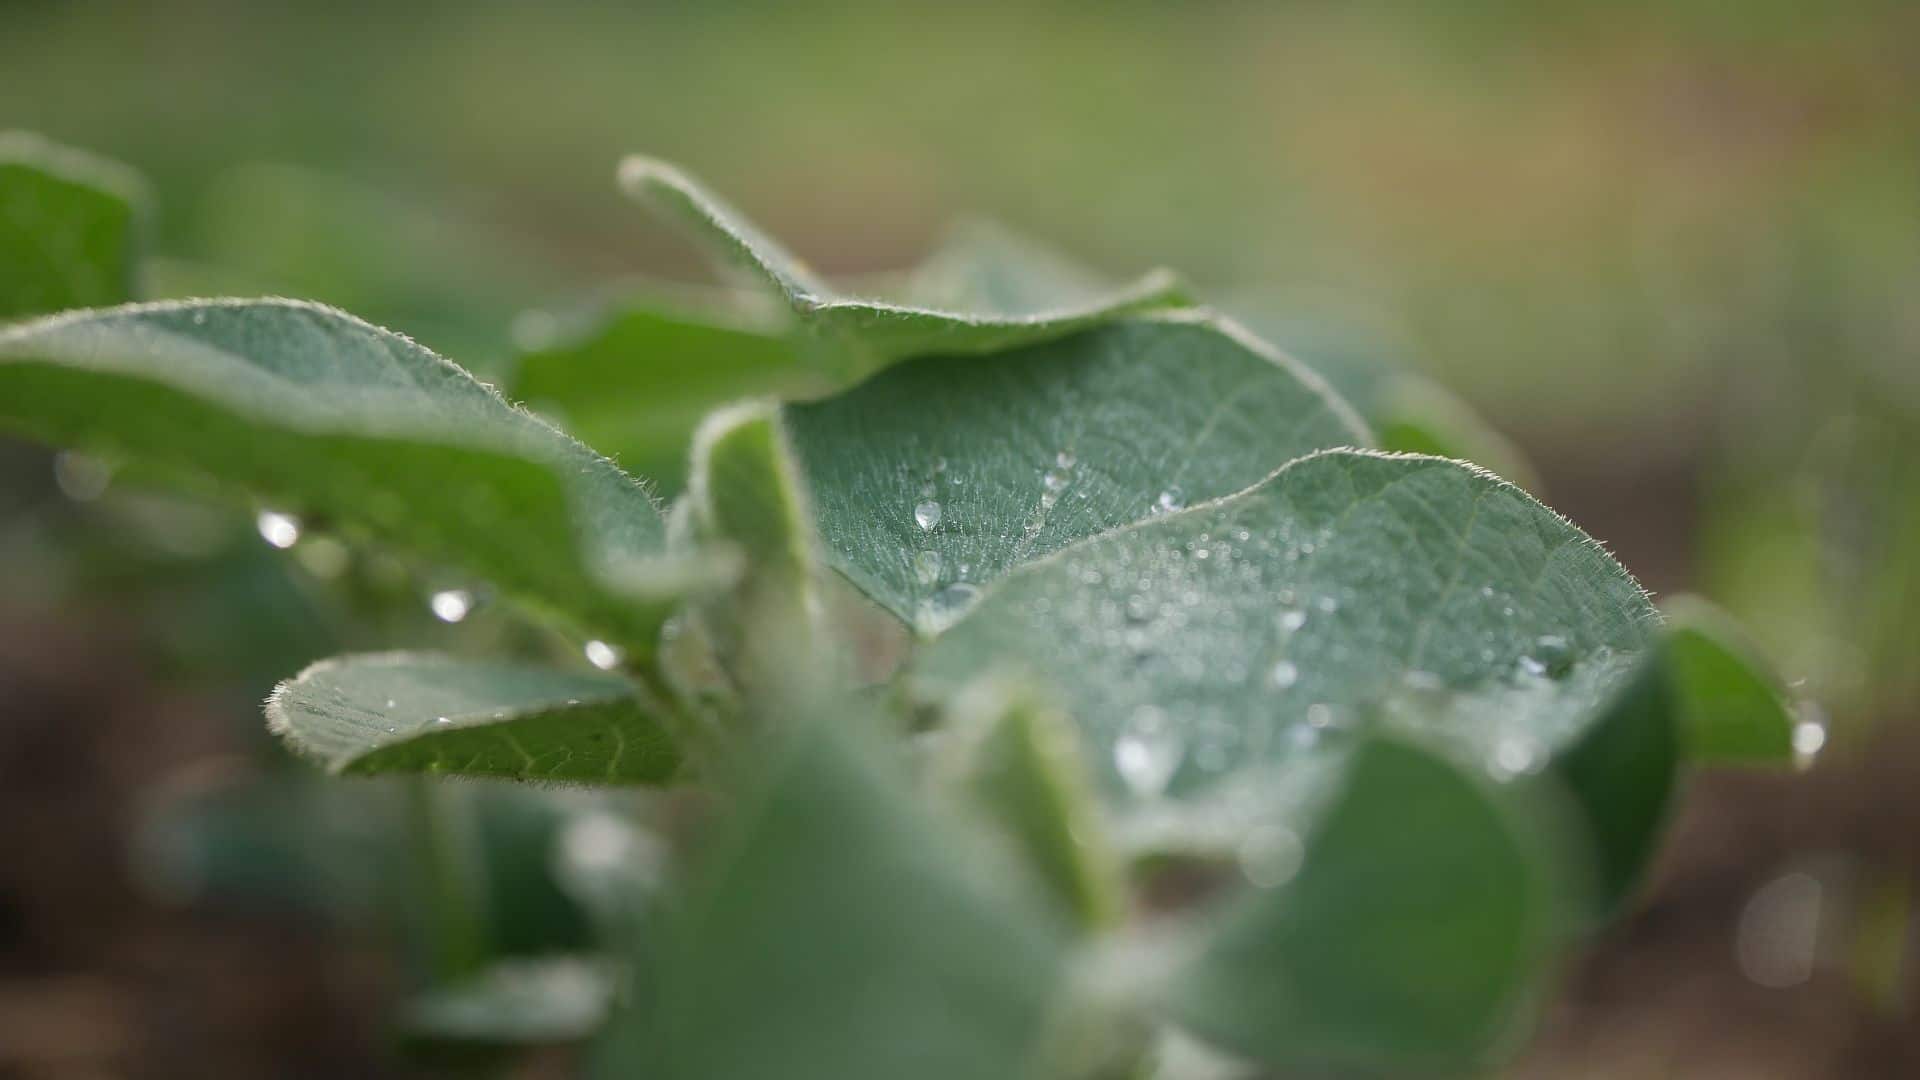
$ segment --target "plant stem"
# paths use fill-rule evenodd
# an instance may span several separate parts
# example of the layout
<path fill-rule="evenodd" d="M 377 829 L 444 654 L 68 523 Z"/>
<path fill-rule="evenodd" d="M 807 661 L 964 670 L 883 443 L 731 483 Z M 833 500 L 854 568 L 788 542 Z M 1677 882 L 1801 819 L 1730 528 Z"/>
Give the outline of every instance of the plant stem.
<path fill-rule="evenodd" d="M 465 805 L 451 796 L 457 795 L 427 778 L 411 778 L 405 783 L 410 840 L 417 877 L 416 896 L 431 951 L 430 976 L 436 984 L 457 982 L 481 969 L 487 963 L 489 950 L 480 894 L 482 872 Z"/>

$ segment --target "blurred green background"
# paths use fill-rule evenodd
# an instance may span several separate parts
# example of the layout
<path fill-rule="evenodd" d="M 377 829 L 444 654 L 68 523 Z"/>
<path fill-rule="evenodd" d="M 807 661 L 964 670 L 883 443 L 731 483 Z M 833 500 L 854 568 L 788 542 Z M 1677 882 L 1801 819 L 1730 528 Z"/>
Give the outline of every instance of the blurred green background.
<path fill-rule="evenodd" d="M 1352 351 L 1424 370 L 1474 404 L 1534 460 L 1546 500 L 1600 537 L 1656 592 L 1699 591 L 1739 615 L 1833 730 L 1827 758 L 1801 777 L 1711 776 L 1694 785 L 1665 870 L 1641 909 L 1579 961 L 1526 1069 L 1539 1075 L 1827 1076 L 1915 1064 L 1909 890 L 1920 855 L 1920 714 L 1920 469 L 1920 6 L 1908 3 L 1290 4 L 763 5 L 68 3 L 0 0 L 0 129 L 23 128 L 130 163 L 153 183 L 151 295 L 266 291 L 332 301 L 486 371 L 509 357 L 531 311 L 562 309 L 632 276 L 700 280 L 693 251 L 619 197 L 612 176 L 620 154 L 640 150 L 693 168 L 825 272 L 859 278 L 914 263 L 958 220 L 984 215 L 1118 275 L 1167 264 L 1214 297 L 1252 300 L 1300 353 Z M 173 683 L 176 667 L 146 657 L 165 600 L 114 604 L 18 572 L 0 601 L 6 664 L 45 677 L 47 641 L 67 640 L 76 716 L 97 708 L 162 741 L 155 690 L 98 691 L 101 672 Z M 0 1043 L 48 978 L 94 1004 L 98 1031 L 150 1031 L 126 998 L 121 953 L 73 959 L 33 915 L 60 905 L 0 893 Z M 175 763 L 235 748 L 269 664 L 317 653 L 297 597 L 245 664 L 209 640 L 186 711 L 228 715 Z M 1801 874 L 1819 885 L 1803 978 L 1757 977 L 1743 943 L 1769 888 Z M 291 973 L 354 1047 L 377 1041 L 340 987 L 340 949 L 316 947 Z M 73 778 L 127 802 L 160 768 L 145 761 Z M 218 1035 L 284 1053 L 273 1020 L 221 1015 Z M 96 825 L 101 845 L 122 844 L 132 810 Z M 163 929 L 230 943 L 227 923 Z M 15 733 L 0 762 L 37 756 Z M 7 861 L 44 858 L 16 837 Z M 141 899 L 96 917 L 133 921 Z"/>

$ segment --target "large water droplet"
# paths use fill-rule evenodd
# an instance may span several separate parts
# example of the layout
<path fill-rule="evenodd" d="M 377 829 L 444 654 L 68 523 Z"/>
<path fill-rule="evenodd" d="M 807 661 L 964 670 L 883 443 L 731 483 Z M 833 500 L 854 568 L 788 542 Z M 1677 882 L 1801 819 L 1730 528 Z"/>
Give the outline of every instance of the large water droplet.
<path fill-rule="evenodd" d="M 1522 671 L 1535 678 L 1563 679 L 1571 672 L 1573 665 L 1573 653 L 1566 639 L 1558 635 L 1545 635 L 1535 641 L 1529 653 L 1519 660 Z"/>
<path fill-rule="evenodd" d="M 1277 621 L 1280 627 L 1284 632 L 1291 633 L 1300 629 L 1306 621 L 1307 617 L 1305 611 L 1295 610 L 1287 610 L 1280 613 Z"/>
<path fill-rule="evenodd" d="M 609 643 L 596 639 L 587 641 L 584 646 L 584 654 L 589 663 L 602 670 L 614 670 L 624 661 L 624 651 Z"/>
<path fill-rule="evenodd" d="M 1495 744 L 1492 755 L 1491 770 L 1496 777 L 1504 779 L 1536 771 L 1545 764 L 1545 754 L 1538 741 L 1524 734 L 1510 734 L 1502 737 Z"/>
<path fill-rule="evenodd" d="M 1173 728 L 1164 711 L 1155 706 L 1145 705 L 1135 709 L 1124 730 L 1114 744 L 1113 755 L 1115 769 L 1128 788 L 1138 797 L 1151 798 L 1160 795 L 1178 768 L 1184 753 L 1184 739 Z"/>
<path fill-rule="evenodd" d="M 1828 733 L 1825 717 L 1819 707 L 1811 702 L 1803 702 L 1799 708 L 1799 718 L 1792 729 L 1791 738 L 1796 766 L 1802 769 L 1810 768 L 1826 744 Z"/>
<path fill-rule="evenodd" d="M 1290 880 L 1298 871 L 1304 859 L 1304 847 L 1299 837 L 1291 830 L 1281 826 L 1259 826 L 1250 831 L 1239 847 L 1237 854 L 1241 871 L 1252 885 L 1259 888 L 1274 888 Z"/>
<path fill-rule="evenodd" d="M 458 623 L 465 619 L 473 609 L 473 596 L 469 591 L 462 589 L 448 589 L 433 593 L 429 599 L 429 608 L 436 617 L 446 623 Z"/>
<path fill-rule="evenodd" d="M 273 547 L 281 549 L 291 548 L 298 542 L 300 535 L 300 525 L 298 519 L 288 514 L 270 510 L 261 510 L 256 517 L 256 528 L 262 538 Z"/>
<path fill-rule="evenodd" d="M 922 502 L 915 506 L 913 511 L 914 519 L 919 528 L 925 531 L 931 531 L 941 522 L 943 511 L 941 504 L 933 499 Z"/>
<path fill-rule="evenodd" d="M 1278 689 L 1284 689 L 1292 686 L 1297 681 L 1299 674 L 1298 668 L 1293 662 L 1283 659 L 1275 663 L 1270 670 L 1268 680 L 1271 685 Z"/>
<path fill-rule="evenodd" d="M 1159 493 L 1150 509 L 1150 513 L 1166 513 L 1178 511 L 1186 507 L 1185 493 L 1179 486 L 1172 486 Z"/>

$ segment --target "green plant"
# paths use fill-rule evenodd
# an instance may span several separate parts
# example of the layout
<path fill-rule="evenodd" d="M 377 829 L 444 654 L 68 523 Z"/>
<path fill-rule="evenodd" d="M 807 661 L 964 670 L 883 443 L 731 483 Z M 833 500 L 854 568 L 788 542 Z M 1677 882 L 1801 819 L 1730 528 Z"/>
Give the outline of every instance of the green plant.
<path fill-rule="evenodd" d="M 621 168 L 623 186 L 691 227 L 763 302 L 724 313 L 634 305 L 580 323 L 521 359 L 513 394 L 578 424 L 599 448 L 657 462 L 693 424 L 684 492 L 664 507 L 647 483 L 426 348 L 328 307 L 287 300 L 180 301 L 71 311 L 0 328 L 0 425 L 170 481 L 259 500 L 263 536 L 283 548 L 322 532 L 461 569 L 580 644 L 585 663 L 391 652 L 323 660 L 280 686 L 266 708 L 273 731 L 329 770 L 650 787 L 669 794 L 598 823 L 578 859 L 619 987 L 590 1064 L 611 1074 L 701 1077 L 1199 1077 L 1270 1066 L 1424 1072 L 1474 1069 L 1515 1047 L 1556 947 L 1624 902 L 1654 850 L 1680 770 L 1690 762 L 1781 761 L 1792 752 L 1783 694 L 1711 616 L 1690 608 L 1669 629 L 1644 592 L 1596 542 L 1524 492 L 1475 465 L 1407 450 L 1490 444 L 1457 403 L 1412 414 L 1381 393 L 1360 413 L 1317 375 L 1157 273 L 1116 289 L 1004 239 L 957 243 L 884 302 L 841 295 L 683 173 L 637 157 Z M 416 1005 L 425 1025 L 514 1042 L 577 1037 L 607 1004 L 590 973 L 499 969 Z M 0 242 L 61 254 L 41 276 L 130 281 L 120 247 L 48 243 L 100 216 L 80 200 L 44 201 Z M 24 142 L 3 168 L 113 196 Z M 458 872 L 436 875 L 450 926 L 465 916 Z M 663 866 L 640 828 L 676 841 Z"/>

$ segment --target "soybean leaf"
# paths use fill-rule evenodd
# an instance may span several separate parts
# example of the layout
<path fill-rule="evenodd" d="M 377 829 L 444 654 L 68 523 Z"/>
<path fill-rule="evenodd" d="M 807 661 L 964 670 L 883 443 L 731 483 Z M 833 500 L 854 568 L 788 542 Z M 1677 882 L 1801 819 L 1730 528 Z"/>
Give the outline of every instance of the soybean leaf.
<path fill-rule="evenodd" d="M 819 276 L 699 182 L 668 163 L 632 155 L 623 161 L 619 173 L 624 189 L 695 231 L 727 265 L 784 299 L 802 331 L 828 345 L 841 371 L 860 375 L 901 357 L 937 352 L 951 354 L 993 352 L 1052 339 L 1111 320 L 1126 313 L 1185 306 L 1186 292 L 1164 271 L 1150 273 L 1129 286 L 1092 301 L 1057 310 L 1010 315 L 992 311 L 975 313 L 949 312 L 840 296 Z"/>
<path fill-rule="evenodd" d="M 1585 534 L 1511 485 L 1461 462 L 1339 449 L 1302 458 L 1244 493 L 1086 541 L 1007 576 L 968 616 L 920 653 L 909 676 L 914 692 L 938 700 L 988 668 L 1016 664 L 1051 675 L 1091 748 L 1104 797 L 1120 815 L 1158 821 L 1167 794 L 1188 824 L 1225 820 L 1203 806 L 1270 785 L 1274 774 L 1309 773 L 1362 730 L 1398 726 L 1443 740 L 1495 773 L 1509 776 L 1541 770 L 1588 740 L 1647 649 L 1657 614 L 1629 575 Z M 1641 762 L 1619 774 L 1600 757 L 1585 811 L 1604 816 L 1609 782 L 1642 782 Z M 1671 752 L 1646 767 L 1670 777 Z"/>
<path fill-rule="evenodd" d="M 656 1022 L 630 1041 L 639 1056 L 620 1073 L 706 1080 L 970 1080 L 1027 1075 L 1061 973 L 1062 948 L 1050 924 L 972 836 L 919 799 L 899 779 L 900 768 L 859 737 L 861 721 L 837 716 L 788 730 L 736 808 L 669 930 Z"/>
<path fill-rule="evenodd" d="M 954 781 L 983 818 L 997 825 L 1042 881 L 1053 900 L 1074 923 L 1095 928 L 1113 924 L 1121 915 L 1121 894 L 1117 861 L 1105 838 L 1070 718 L 1046 703 L 1041 693 L 1014 680 L 989 678 L 969 688 L 955 704 L 951 724 L 963 746 L 952 765 Z"/>
<path fill-rule="evenodd" d="M 737 315 L 697 310 L 690 305 L 638 297 L 622 302 L 606 313 L 582 320 L 520 356 L 513 394 L 539 410 L 563 417 L 568 431 L 636 473 L 676 487 L 687 472 L 689 439 L 702 416 L 727 401 L 769 395 L 798 396 L 824 389 L 823 377 L 801 361 L 794 345 L 783 333 Z"/>
<path fill-rule="evenodd" d="M 0 319 L 123 302 L 132 294 L 135 260 L 147 198 L 142 180 L 122 166 L 23 132 L 0 132 Z"/>
<path fill-rule="evenodd" d="M 301 753 L 314 757 L 334 773 L 368 774 L 398 771 L 590 783 L 659 784 L 673 776 L 680 758 L 656 711 L 627 680 L 617 676 L 463 660 L 433 654 L 385 652 L 324 660 L 277 687 L 266 708 L 270 727 Z"/>
<path fill-rule="evenodd" d="M 788 419 L 832 564 L 861 590 L 925 634 L 936 633 L 966 609 L 980 590 L 1013 569 L 1091 535 L 1246 487 L 1296 456 L 1327 447 L 1368 442 L 1365 428 L 1314 375 L 1225 322 L 1204 314 L 1167 314 L 1121 320 L 1070 337 L 955 363 L 938 355 L 902 362 L 838 396 L 788 407 Z"/>
<path fill-rule="evenodd" d="M 975 221 L 956 226 L 930 256 L 910 273 L 905 292 L 908 301 L 934 309 L 995 313 L 1001 315 L 1030 315 L 1091 304 L 1115 290 L 1113 284 L 1064 256 L 993 223 Z"/>
<path fill-rule="evenodd" d="M 1557 926 L 1553 885 L 1534 834 L 1493 784 L 1409 744 L 1374 738 L 1354 748 L 1339 790 L 1300 835 L 1277 823 L 1249 836 L 1240 858 L 1253 885 L 1221 912 L 1199 954 L 1172 982 L 1170 1009 L 1179 1020 L 1212 1043 L 1274 1064 L 1388 1071 L 1456 1069 L 1485 1058 L 1505 1041 L 1539 971 L 1539 962 Z"/>
<path fill-rule="evenodd" d="M 1702 763 L 1763 764 L 1792 760 L 1795 718 L 1785 691 L 1760 654 L 1732 620 L 1700 598 L 1683 595 L 1666 603 L 1668 625 L 1665 646 L 1681 711 L 1681 728 L 1689 757 Z"/>
<path fill-rule="evenodd" d="M 635 650 L 648 650 L 668 603 L 712 574 L 712 568 L 663 558 L 664 522 L 643 485 L 560 432 L 506 402 L 463 370 L 409 341 L 331 309 L 290 300 L 167 303 L 74 313 L 0 330 L 0 427 L 245 489 L 287 511 L 321 517 L 475 572 L 517 597 Z"/>

